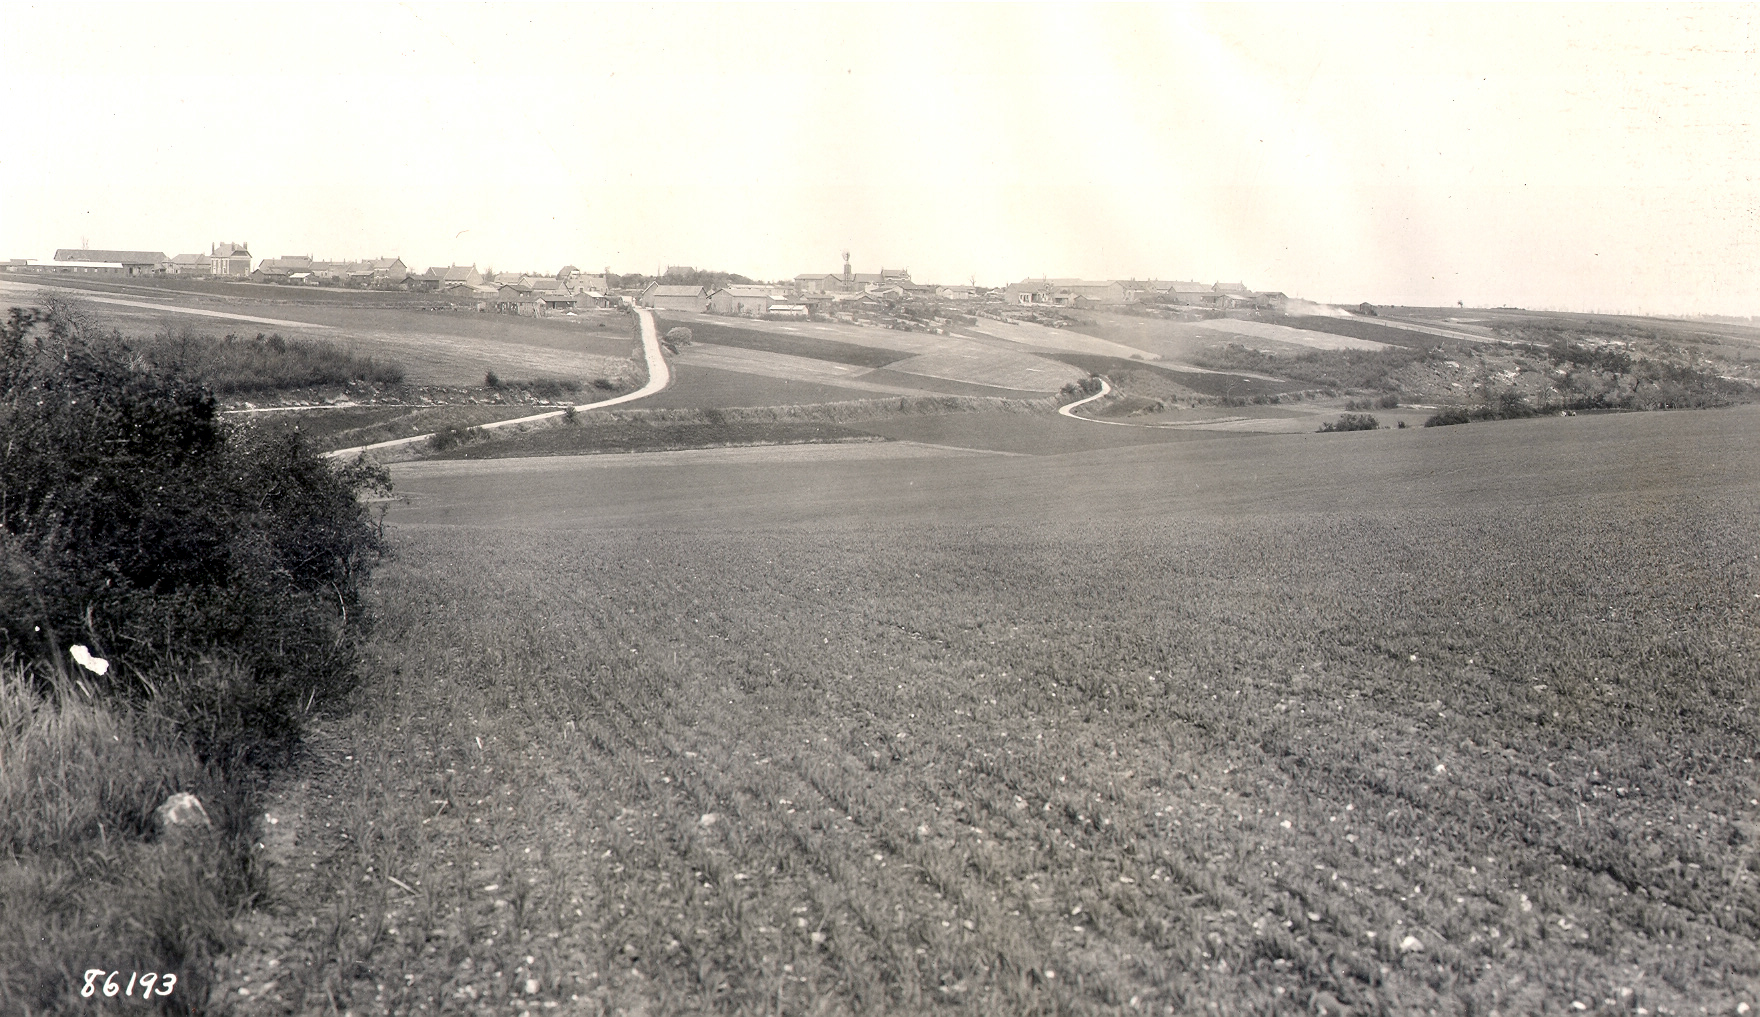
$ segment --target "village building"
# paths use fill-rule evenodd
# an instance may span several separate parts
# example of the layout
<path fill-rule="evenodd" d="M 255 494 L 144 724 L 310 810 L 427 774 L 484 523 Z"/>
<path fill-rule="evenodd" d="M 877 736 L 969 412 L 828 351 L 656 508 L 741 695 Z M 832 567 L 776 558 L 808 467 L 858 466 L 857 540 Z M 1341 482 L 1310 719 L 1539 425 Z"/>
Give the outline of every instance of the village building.
<path fill-rule="evenodd" d="M 251 272 L 249 278 L 255 282 L 288 283 L 293 273 L 311 274 L 314 260 L 309 256 L 285 256 L 278 258 L 266 258 L 259 262 L 257 268 Z"/>
<path fill-rule="evenodd" d="M 25 272 L 113 276 L 126 276 L 131 275 L 130 267 L 120 262 L 80 261 L 65 261 L 56 259 L 48 262 L 27 261 L 23 266 L 17 266 L 12 270 Z"/>
<path fill-rule="evenodd" d="M 462 286 L 475 288 L 482 285 L 484 281 L 483 277 L 474 266 L 454 266 L 429 268 L 428 273 L 435 276 L 440 287 Z"/>
<path fill-rule="evenodd" d="M 82 249 L 60 249 L 56 251 L 53 260 L 60 263 L 83 262 L 124 265 L 125 274 L 139 276 L 165 274 L 171 260 L 161 252 Z"/>
<path fill-rule="evenodd" d="M 211 274 L 212 268 L 210 260 L 207 256 L 192 253 L 176 255 L 170 260 L 167 270 L 168 274 L 183 276 L 206 276 Z"/>
<path fill-rule="evenodd" d="M 701 312 L 707 305 L 707 298 L 702 286 L 676 285 L 664 285 L 652 282 L 640 295 L 639 301 L 642 305 L 653 309 Z"/>
<path fill-rule="evenodd" d="M 396 286 L 403 283 L 410 274 L 407 267 L 399 257 L 375 259 L 368 263 L 371 270 L 371 277 L 373 285 L 380 287 Z"/>
<path fill-rule="evenodd" d="M 717 290 L 708 297 L 708 310 L 714 314 L 749 316 L 761 316 L 768 312 L 774 299 L 770 287 L 758 285 L 730 285 Z"/>
<path fill-rule="evenodd" d="M 1121 306 L 1126 303 L 1124 286 L 1115 281 L 1087 281 L 1076 279 L 1029 279 L 1007 286 L 1004 292 L 1004 299 L 1008 304 L 1070 307 Z"/>
<path fill-rule="evenodd" d="M 210 260 L 211 274 L 216 277 L 240 279 L 249 278 L 252 266 L 252 257 L 247 244 L 217 243 L 211 245 Z"/>
<path fill-rule="evenodd" d="M 1162 292 L 1163 302 L 1199 306 L 1213 304 L 1214 289 L 1201 283 L 1186 281 L 1176 281 L 1168 284 Z"/>
<path fill-rule="evenodd" d="M 790 285 L 796 295 L 824 293 L 862 293 L 871 287 L 892 285 L 911 286 L 912 282 L 908 269 L 887 269 L 883 267 L 879 273 L 857 273 L 853 271 L 846 252 L 842 274 L 805 274 L 796 276 Z"/>
<path fill-rule="evenodd" d="M 590 294 L 597 296 L 609 293 L 612 275 L 608 267 L 601 273 L 591 273 L 583 272 L 571 266 L 565 266 L 557 275 L 567 290 L 578 295 Z"/>

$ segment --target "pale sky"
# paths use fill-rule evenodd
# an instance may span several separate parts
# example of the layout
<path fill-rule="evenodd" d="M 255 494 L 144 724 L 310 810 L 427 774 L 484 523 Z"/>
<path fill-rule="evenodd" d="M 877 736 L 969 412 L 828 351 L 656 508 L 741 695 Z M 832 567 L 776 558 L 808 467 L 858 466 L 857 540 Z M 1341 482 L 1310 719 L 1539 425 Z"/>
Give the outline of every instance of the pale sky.
<path fill-rule="evenodd" d="M 1760 78 L 1754 6 L 1324 7 L 824 6 L 34 5 L 0 5 L 0 83 L 10 132 L 0 163 L 0 257 L 49 258 L 57 246 L 202 252 L 214 241 L 246 241 L 257 258 L 296 254 L 338 259 L 398 255 L 415 269 L 452 262 L 553 272 L 563 264 L 645 273 L 677 263 L 772 279 L 839 270 L 845 248 L 859 272 L 906 266 L 918 281 L 998 285 L 1030 276 L 1225 280 L 1331 302 L 1496 305 L 1634 312 L 1760 314 Z"/>

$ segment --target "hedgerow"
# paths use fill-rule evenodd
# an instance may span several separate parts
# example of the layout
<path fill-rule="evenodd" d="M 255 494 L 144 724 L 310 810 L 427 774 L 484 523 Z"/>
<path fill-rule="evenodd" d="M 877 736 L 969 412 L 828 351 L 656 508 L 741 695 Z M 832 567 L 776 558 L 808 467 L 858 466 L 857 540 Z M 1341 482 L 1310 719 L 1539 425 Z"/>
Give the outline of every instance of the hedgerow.
<path fill-rule="evenodd" d="M 209 384 L 175 366 L 161 366 L 116 333 L 104 334 L 70 315 L 13 310 L 0 331 L 0 653 L 32 662 L 42 674 L 69 670 L 68 647 L 78 643 L 113 665 L 103 674 L 77 672 L 103 695 L 166 711 L 182 725 L 204 755 L 248 753 L 297 733 L 299 713 L 344 691 L 352 679 L 355 641 L 360 632 L 359 582 L 381 549 L 380 532 L 357 496 L 389 487 L 384 469 L 363 464 L 332 467 L 294 431 L 224 424 Z"/>
<path fill-rule="evenodd" d="M 155 338 L 136 343 L 99 330 L 63 305 L 43 311 L 12 310 L 0 325 L 0 853 L 9 859 L 0 876 L 0 1013 L 88 1011 L 78 992 L 84 967 L 176 973 L 177 992 L 160 1000 L 162 1010 L 197 1013 L 205 1009 L 215 959 L 233 936 L 232 920 L 264 890 L 256 848 L 254 773 L 297 737 L 306 714 L 345 694 L 354 681 L 357 643 L 365 631 L 359 585 L 382 549 L 381 532 L 358 496 L 389 489 L 384 469 L 362 464 L 332 467 L 295 431 L 225 424 L 204 362 Z M 174 792 L 193 792 L 204 802 L 208 823 L 177 837 L 161 836 L 154 810 Z"/>

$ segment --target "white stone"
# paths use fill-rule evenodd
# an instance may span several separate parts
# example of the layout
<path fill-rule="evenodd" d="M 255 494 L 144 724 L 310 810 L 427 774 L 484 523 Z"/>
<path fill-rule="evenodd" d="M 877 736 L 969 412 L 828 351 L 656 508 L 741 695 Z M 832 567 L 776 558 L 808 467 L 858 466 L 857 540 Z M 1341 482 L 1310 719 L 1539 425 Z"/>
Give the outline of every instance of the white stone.
<path fill-rule="evenodd" d="M 155 811 L 155 818 L 162 835 L 168 836 L 192 829 L 211 829 L 211 823 L 200 800 L 193 793 L 181 792 L 170 796 Z"/>

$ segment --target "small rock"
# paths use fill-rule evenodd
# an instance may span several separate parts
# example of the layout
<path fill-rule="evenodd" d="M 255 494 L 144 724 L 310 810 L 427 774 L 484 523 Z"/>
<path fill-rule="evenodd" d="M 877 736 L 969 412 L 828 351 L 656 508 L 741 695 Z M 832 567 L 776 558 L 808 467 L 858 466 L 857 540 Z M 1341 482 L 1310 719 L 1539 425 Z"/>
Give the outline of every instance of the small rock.
<path fill-rule="evenodd" d="M 193 793 L 181 792 L 169 796 L 155 811 L 154 816 L 161 835 L 168 838 L 196 829 L 211 829 L 211 823 L 200 800 Z"/>
<path fill-rule="evenodd" d="M 1422 952 L 1425 948 L 1423 943 L 1414 936 L 1408 934 L 1398 945 L 1398 949 L 1402 953 Z"/>
<path fill-rule="evenodd" d="M 703 827 L 708 827 L 714 825 L 720 818 L 717 813 L 712 812 L 701 815 L 699 825 Z"/>

